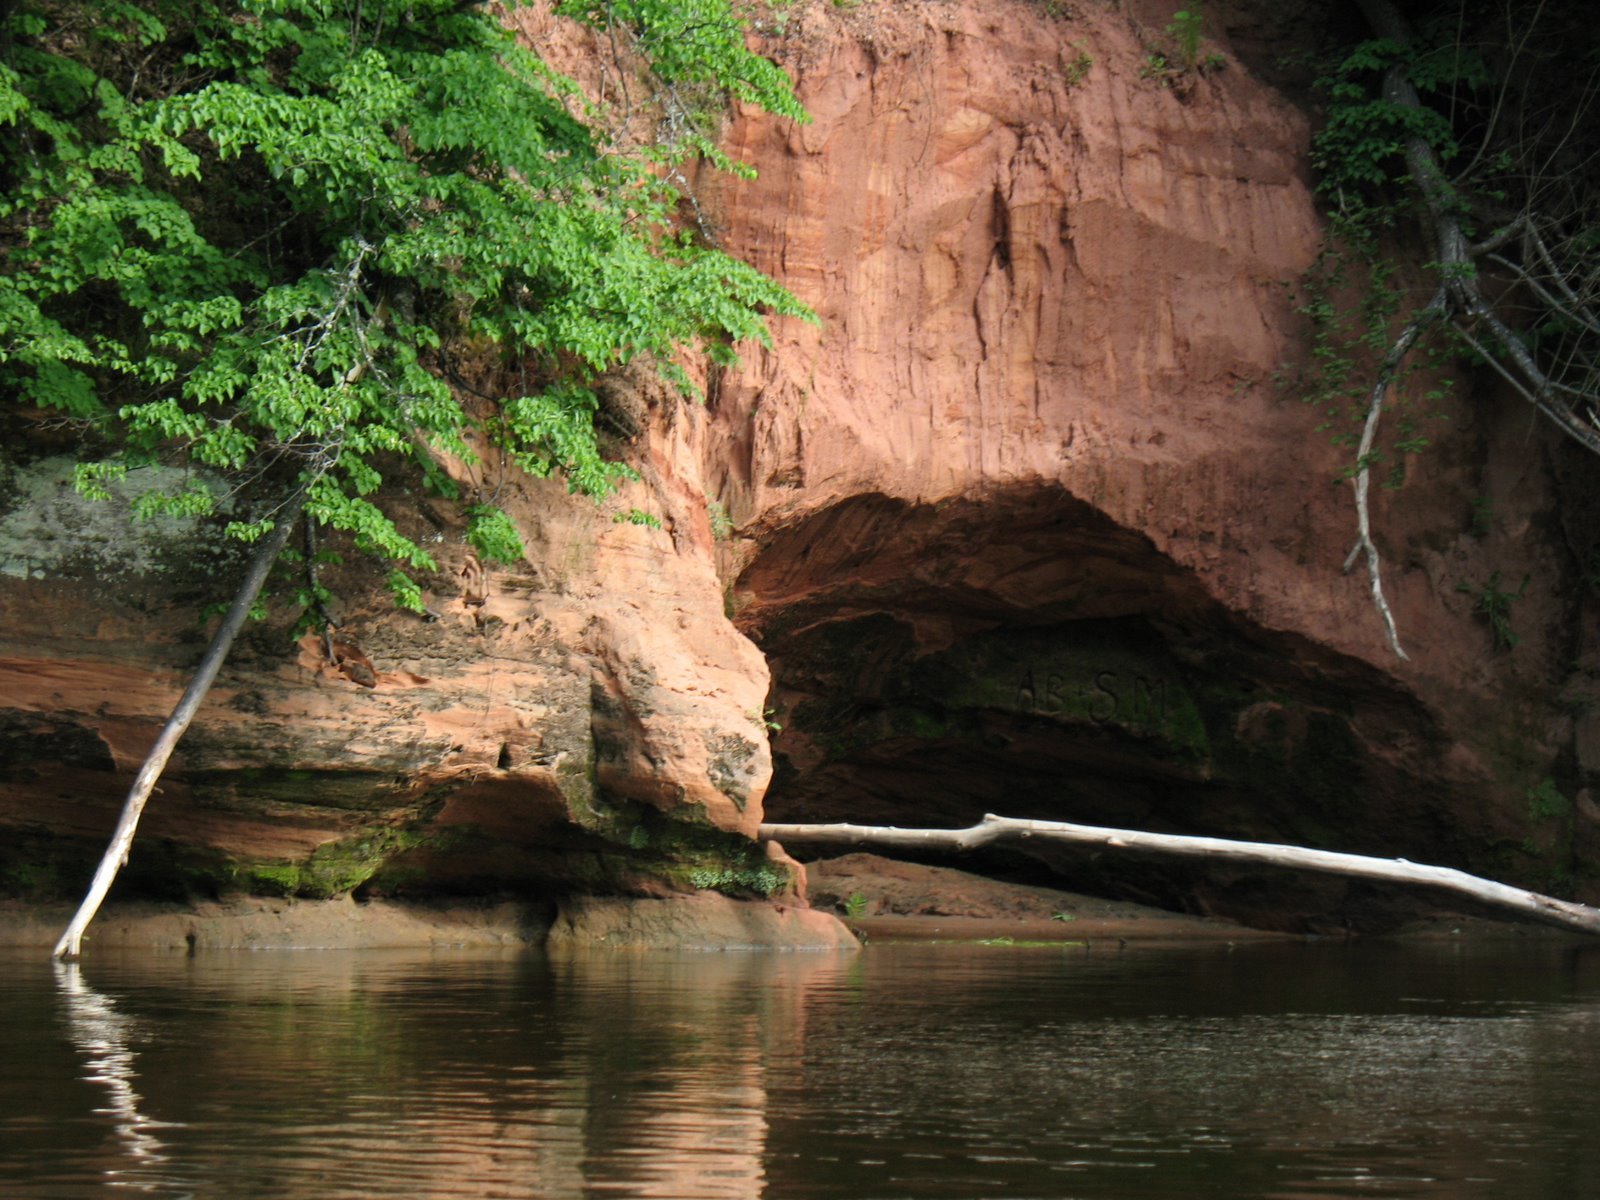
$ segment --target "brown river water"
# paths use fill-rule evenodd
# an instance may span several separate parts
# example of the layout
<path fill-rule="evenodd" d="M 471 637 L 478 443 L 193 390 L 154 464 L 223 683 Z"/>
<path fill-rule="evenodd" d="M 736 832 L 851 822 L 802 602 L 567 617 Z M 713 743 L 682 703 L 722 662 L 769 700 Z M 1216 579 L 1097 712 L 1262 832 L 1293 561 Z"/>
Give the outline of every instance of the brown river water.
<path fill-rule="evenodd" d="M 884 944 L 853 955 L 777 953 L 547 957 L 540 953 L 274 952 L 90 957 L 74 968 L 7 950 L 0 1030 L 0 1196 L 22 1200 L 111 1196 L 266 1198 L 625 1197 L 829 1200 L 1024 1197 L 1089 1200 L 1398 1197 L 1571 1200 L 1600 1197 L 1600 1122 L 1594 1109 L 1600 1054 L 1600 949 L 1545 943 L 1206 945 L 1180 949 Z"/>

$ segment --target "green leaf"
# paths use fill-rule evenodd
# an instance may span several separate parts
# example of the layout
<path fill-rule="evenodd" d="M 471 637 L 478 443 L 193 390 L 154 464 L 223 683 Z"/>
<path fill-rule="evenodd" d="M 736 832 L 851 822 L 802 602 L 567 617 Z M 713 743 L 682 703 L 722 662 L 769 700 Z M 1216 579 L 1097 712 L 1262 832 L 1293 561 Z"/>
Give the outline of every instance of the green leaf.
<path fill-rule="evenodd" d="M 525 551 L 516 527 L 507 514 L 492 505 L 473 505 L 466 510 L 469 518 L 466 534 L 467 541 L 483 559 L 508 565 L 523 561 Z"/>
<path fill-rule="evenodd" d="M 387 578 L 387 584 L 396 604 L 400 607 L 416 613 L 426 612 L 426 606 L 420 589 L 416 583 L 402 571 L 397 569 L 390 572 Z"/>

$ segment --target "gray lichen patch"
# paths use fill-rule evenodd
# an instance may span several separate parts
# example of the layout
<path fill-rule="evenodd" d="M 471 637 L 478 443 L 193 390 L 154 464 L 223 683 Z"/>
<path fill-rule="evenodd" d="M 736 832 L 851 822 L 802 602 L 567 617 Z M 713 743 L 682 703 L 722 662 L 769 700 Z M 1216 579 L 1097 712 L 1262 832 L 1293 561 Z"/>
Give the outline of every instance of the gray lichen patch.
<path fill-rule="evenodd" d="M 713 785 L 731 800 L 739 810 L 743 811 L 748 803 L 756 776 L 755 766 L 760 749 L 755 743 L 737 734 L 715 734 L 707 733 L 704 740 L 708 754 L 708 777 Z"/>
<path fill-rule="evenodd" d="M 218 540 L 202 532 L 208 522 L 198 518 L 160 517 L 136 521 L 129 511 L 133 499 L 145 490 L 179 488 L 192 474 L 177 468 L 149 467 L 110 487 L 111 500 L 95 501 L 78 494 L 73 485 L 74 459 L 59 455 L 24 465 L 0 460 L 0 576 L 27 579 L 84 579 L 126 574 L 139 575 L 194 569 L 197 552 Z"/>

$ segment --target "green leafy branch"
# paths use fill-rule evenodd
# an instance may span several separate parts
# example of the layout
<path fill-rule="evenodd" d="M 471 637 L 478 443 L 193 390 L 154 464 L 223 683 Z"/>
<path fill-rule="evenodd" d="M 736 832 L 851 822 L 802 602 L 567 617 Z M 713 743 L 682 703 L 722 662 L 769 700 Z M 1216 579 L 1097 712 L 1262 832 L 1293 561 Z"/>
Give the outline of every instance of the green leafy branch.
<path fill-rule="evenodd" d="M 341 529 L 357 550 L 384 559 L 397 603 L 420 612 L 424 599 L 413 574 L 435 564 L 380 505 L 385 478 L 400 471 L 460 500 L 447 460 L 475 466 L 474 445 L 488 444 L 530 472 L 563 475 L 574 490 L 601 497 L 630 471 L 605 456 L 596 427 L 598 381 L 639 358 L 665 362 L 689 346 L 727 363 L 743 340 L 765 339 L 768 314 L 811 315 L 778 284 L 678 226 L 674 163 L 686 151 L 714 149 L 704 137 L 662 147 L 628 142 L 484 8 L 457 0 L 11 0 L 0 7 L 0 392 L 79 431 L 84 443 L 77 483 L 91 497 L 146 465 L 173 460 L 194 468 L 178 488 L 139 494 L 135 514 L 214 514 L 222 491 L 259 485 L 267 511 L 227 524 L 227 535 L 256 544 L 246 573 L 186 690 L 138 774 L 85 900 L 53 952 L 70 959 L 129 851 L 143 808 L 249 615 L 303 510 L 310 521 L 298 594 L 332 644 L 313 527 Z M 615 0 L 559 10 L 608 34 L 625 33 L 659 80 L 716 89 L 796 118 L 802 115 L 780 70 L 747 50 L 730 0 Z M 511 562 L 524 554 L 514 525 L 490 496 L 466 496 L 467 539 L 482 557 Z M 449 362 L 470 358 L 518 385 L 467 399 L 451 386 Z"/>
<path fill-rule="evenodd" d="M 307 515 L 395 565 L 392 581 L 403 604 L 420 603 L 407 572 L 434 566 L 378 504 L 385 479 L 403 462 L 438 491 L 455 494 L 445 460 L 475 465 L 474 444 L 492 445 L 532 474 L 561 474 L 575 491 L 603 497 L 632 472 L 607 457 L 596 429 L 598 379 L 637 358 L 667 362 L 688 344 L 728 362 L 741 341 L 765 339 L 767 314 L 810 316 L 782 287 L 675 225 L 680 192 L 660 171 L 660 147 L 619 144 L 590 108 L 575 116 L 577 90 L 479 8 L 439 0 L 259 0 L 90 4 L 83 0 L 20 0 L 5 15 L 0 59 L 0 383 L 26 404 L 73 421 L 87 439 L 79 486 L 90 496 L 149 462 L 180 460 L 201 468 L 179 492 L 141 496 L 136 512 L 206 515 L 239 480 L 297 475 L 310 481 Z M 792 117 L 803 116 L 780 70 L 744 48 L 741 23 L 725 0 L 639 0 L 559 10 L 609 33 L 624 31 L 661 80 L 716 89 Z M 504 363 L 532 385 L 465 404 L 441 370 L 447 355 Z M 486 496 L 468 503 L 467 540 L 487 559 L 521 558 L 514 527 Z"/>

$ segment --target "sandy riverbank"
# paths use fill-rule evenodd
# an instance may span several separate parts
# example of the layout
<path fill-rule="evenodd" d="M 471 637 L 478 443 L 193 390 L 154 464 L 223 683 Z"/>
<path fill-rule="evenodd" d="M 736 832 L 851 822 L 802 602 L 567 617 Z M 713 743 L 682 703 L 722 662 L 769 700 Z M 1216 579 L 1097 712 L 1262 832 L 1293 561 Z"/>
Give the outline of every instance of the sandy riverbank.
<path fill-rule="evenodd" d="M 1249 928 L 1233 922 L 1043 887 L 1003 882 L 953 868 L 905 862 L 862 852 L 808 863 L 809 893 L 814 906 L 838 912 L 847 925 L 867 940 L 1074 942 L 1129 944 L 1226 943 L 1292 940 L 1301 935 Z M 1533 924 L 1504 922 L 1444 910 L 1411 922 L 1387 936 L 1414 939 L 1562 938 L 1578 936 Z"/>

